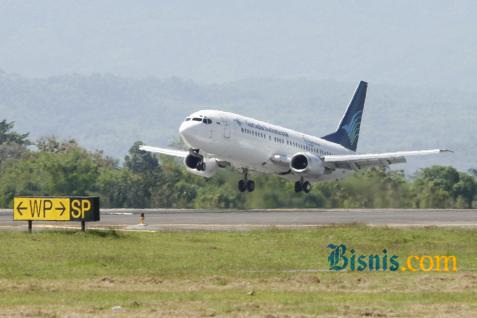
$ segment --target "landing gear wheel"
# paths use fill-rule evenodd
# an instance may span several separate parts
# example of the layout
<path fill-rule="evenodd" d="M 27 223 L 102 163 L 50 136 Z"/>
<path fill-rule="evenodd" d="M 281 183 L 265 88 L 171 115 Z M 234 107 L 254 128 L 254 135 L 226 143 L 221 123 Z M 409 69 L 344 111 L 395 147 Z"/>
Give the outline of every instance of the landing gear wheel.
<path fill-rule="evenodd" d="M 302 186 L 303 190 L 305 193 L 309 193 L 311 190 L 311 186 L 310 182 L 306 181 L 305 181 Z"/>
<path fill-rule="evenodd" d="M 250 192 L 254 191 L 255 187 L 255 182 L 251 180 L 248 180 L 248 171 L 247 167 L 242 169 L 243 173 L 243 179 L 239 181 L 238 186 L 240 192 L 244 192 L 246 191 Z"/>
<path fill-rule="evenodd" d="M 295 192 L 298 193 L 302 191 L 303 189 L 303 185 L 301 181 L 297 181 L 296 183 L 295 181 Z"/>
<path fill-rule="evenodd" d="M 245 192 L 247 189 L 247 184 L 244 180 L 240 180 L 238 183 L 238 188 L 240 192 Z"/>
<path fill-rule="evenodd" d="M 248 180 L 246 184 L 247 190 L 249 192 L 253 192 L 255 188 L 255 182 L 251 180 Z"/>

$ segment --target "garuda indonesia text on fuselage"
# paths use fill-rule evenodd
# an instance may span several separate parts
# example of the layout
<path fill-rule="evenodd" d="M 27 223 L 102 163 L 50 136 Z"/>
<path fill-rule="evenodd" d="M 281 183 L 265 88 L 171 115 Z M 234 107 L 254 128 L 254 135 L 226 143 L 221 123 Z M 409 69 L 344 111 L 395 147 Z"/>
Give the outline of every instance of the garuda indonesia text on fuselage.
<path fill-rule="evenodd" d="M 370 154 L 355 154 L 357 147 L 367 88 L 367 83 L 362 81 L 357 88 L 354 95 L 335 132 L 320 138 L 237 114 L 216 110 L 202 110 L 189 115 L 180 126 L 179 133 L 185 144 L 189 147 L 189 151 L 155 147 L 142 145 L 141 150 L 184 158 L 186 169 L 192 173 L 206 177 L 212 177 L 219 168 L 233 167 L 242 171 L 243 177 L 238 183 L 238 188 L 241 192 L 254 190 L 256 184 L 250 178 L 249 171 L 278 175 L 295 181 L 295 192 L 309 192 L 311 188 L 310 182 L 316 181 L 342 178 L 351 171 L 376 166 L 386 166 L 396 163 L 406 162 L 406 156 L 428 155 L 447 151 L 439 149 Z"/>

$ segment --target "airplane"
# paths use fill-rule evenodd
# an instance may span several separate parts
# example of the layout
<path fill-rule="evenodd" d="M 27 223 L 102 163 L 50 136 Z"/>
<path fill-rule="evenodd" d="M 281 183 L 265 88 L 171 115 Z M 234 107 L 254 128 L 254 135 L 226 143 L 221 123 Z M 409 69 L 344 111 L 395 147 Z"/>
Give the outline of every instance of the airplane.
<path fill-rule="evenodd" d="M 406 162 L 406 157 L 413 156 L 430 155 L 450 151 L 442 149 L 363 154 L 356 153 L 368 83 L 361 80 L 336 130 L 320 138 L 258 120 L 233 113 L 217 110 L 201 110 L 186 117 L 179 128 L 180 137 L 190 150 L 162 148 L 145 145 L 140 146 L 139 150 L 183 158 L 184 165 L 189 172 L 209 179 L 221 168 L 231 167 L 240 170 L 243 177 L 238 183 L 238 190 L 252 192 L 255 188 L 255 182 L 249 178 L 249 171 L 280 176 L 295 181 L 295 192 L 309 193 L 311 189 L 311 182 L 341 179 L 351 172 L 372 167 L 380 167 Z"/>

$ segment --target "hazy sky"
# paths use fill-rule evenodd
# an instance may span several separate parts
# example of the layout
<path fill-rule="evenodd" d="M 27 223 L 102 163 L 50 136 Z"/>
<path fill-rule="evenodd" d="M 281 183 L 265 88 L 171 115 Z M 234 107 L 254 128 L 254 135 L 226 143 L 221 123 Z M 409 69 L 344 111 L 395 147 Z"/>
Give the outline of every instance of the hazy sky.
<path fill-rule="evenodd" d="M 223 82 L 256 77 L 327 79 L 346 81 L 366 80 L 376 83 L 396 83 L 414 86 L 438 86 L 476 91 L 477 71 L 477 1 L 275 1 L 112 1 L 40 1 L 0 0 L 0 68 L 7 72 L 40 77 L 69 73 L 111 73 L 126 76 L 143 77 L 147 76 L 166 77 L 177 76 L 201 82 Z"/>

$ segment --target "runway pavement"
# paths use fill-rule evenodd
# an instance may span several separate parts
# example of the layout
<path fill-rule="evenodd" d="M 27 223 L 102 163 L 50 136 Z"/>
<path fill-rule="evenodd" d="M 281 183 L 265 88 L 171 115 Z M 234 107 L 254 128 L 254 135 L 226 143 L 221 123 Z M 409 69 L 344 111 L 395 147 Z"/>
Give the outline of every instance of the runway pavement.
<path fill-rule="evenodd" d="M 86 227 L 93 228 L 113 228 L 129 230 L 248 230 L 262 228 L 307 228 L 325 226 L 337 224 L 363 224 L 371 226 L 408 227 L 418 226 L 465 227 L 477 227 L 477 210 L 463 210 L 383 209 L 311 209 L 249 210 L 192 210 L 170 209 L 101 209 L 101 221 L 89 223 Z M 0 210 L 0 230 L 12 229 L 17 230 L 26 230 L 26 222 L 12 222 L 12 210 Z M 79 224 L 74 222 L 34 222 L 34 228 L 41 229 L 56 227 L 63 228 L 79 228 Z M 145 213 L 145 225 L 140 225 L 140 213 Z"/>

